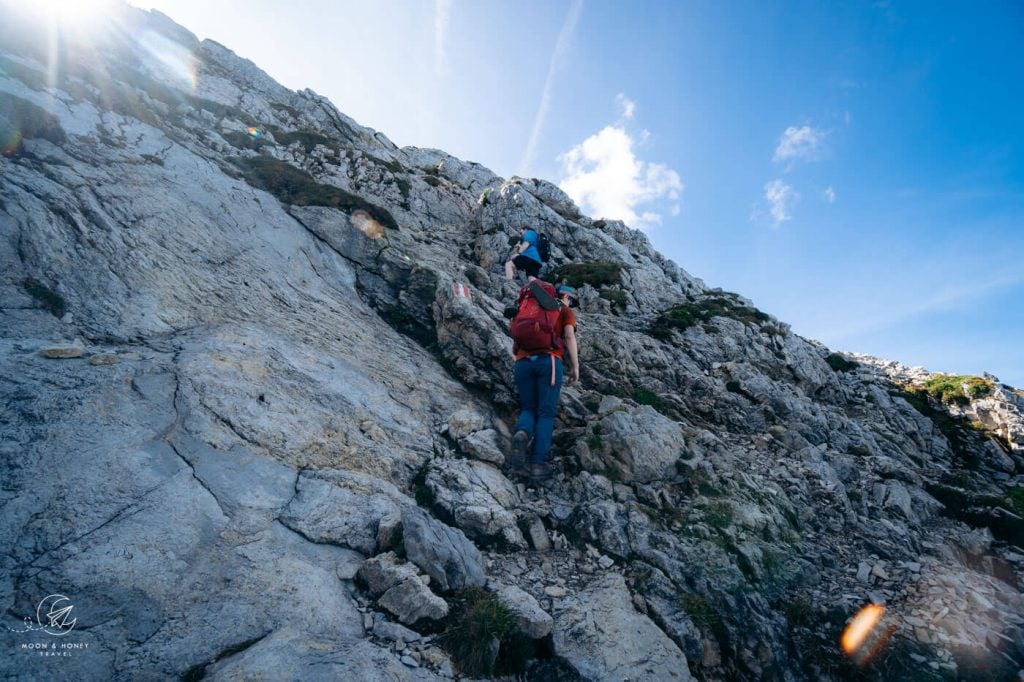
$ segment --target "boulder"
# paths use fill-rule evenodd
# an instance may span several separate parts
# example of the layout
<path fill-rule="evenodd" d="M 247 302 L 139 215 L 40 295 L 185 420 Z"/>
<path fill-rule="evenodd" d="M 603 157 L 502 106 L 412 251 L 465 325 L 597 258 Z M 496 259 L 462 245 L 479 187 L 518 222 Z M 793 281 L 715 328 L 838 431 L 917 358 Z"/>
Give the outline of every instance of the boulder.
<path fill-rule="evenodd" d="M 679 425 L 647 405 L 643 405 L 631 411 L 620 410 L 610 412 L 600 421 L 602 446 L 597 451 L 607 468 L 616 472 L 624 481 L 649 482 L 671 477 L 675 473 L 674 465 L 684 451 L 686 441 Z"/>
<path fill-rule="evenodd" d="M 526 542 L 517 524 L 517 518 L 512 510 L 520 502 L 519 494 L 511 482 L 496 467 L 483 462 L 461 459 L 450 459 L 434 462 L 425 481 L 434 494 L 436 505 L 449 514 L 457 526 L 473 538 L 492 540 L 498 539 L 514 547 L 526 547 Z"/>
<path fill-rule="evenodd" d="M 622 575 L 607 574 L 597 579 L 581 592 L 566 597 L 558 602 L 553 614 L 554 618 L 553 646 L 555 654 L 561 657 L 585 680 L 692 680 L 686 657 L 673 641 L 648 618 L 634 609 L 633 602 Z"/>
<path fill-rule="evenodd" d="M 404 624 L 411 625 L 422 619 L 437 620 L 445 617 L 448 613 L 448 604 L 441 598 L 433 594 L 427 585 L 417 577 L 411 577 L 403 580 L 386 591 L 378 600 L 378 604 L 396 617 Z"/>
<path fill-rule="evenodd" d="M 394 552 L 388 552 L 366 560 L 359 568 L 357 576 L 372 594 L 381 595 L 392 587 L 408 578 L 416 578 L 418 571 L 414 565 L 400 561 Z"/>
<path fill-rule="evenodd" d="M 326 542 L 350 548 L 365 554 L 372 554 L 378 545 L 378 527 L 382 520 L 399 515 L 401 502 L 411 503 L 394 486 L 364 474 L 338 471 L 303 472 L 296 484 L 297 493 L 280 517 L 281 522 L 315 542 Z"/>
<path fill-rule="evenodd" d="M 435 583 L 442 592 L 470 587 L 482 587 L 486 581 L 480 552 L 460 530 L 454 529 L 429 516 L 425 511 L 417 507 L 406 507 L 402 514 L 404 542 L 408 559 L 426 573 Z"/>
<path fill-rule="evenodd" d="M 553 625 L 553 618 L 541 608 L 539 604 L 533 596 L 516 586 L 499 583 L 490 584 L 488 588 L 494 592 L 500 602 L 515 614 L 517 630 L 534 639 L 540 639 L 545 637 L 551 632 Z"/>

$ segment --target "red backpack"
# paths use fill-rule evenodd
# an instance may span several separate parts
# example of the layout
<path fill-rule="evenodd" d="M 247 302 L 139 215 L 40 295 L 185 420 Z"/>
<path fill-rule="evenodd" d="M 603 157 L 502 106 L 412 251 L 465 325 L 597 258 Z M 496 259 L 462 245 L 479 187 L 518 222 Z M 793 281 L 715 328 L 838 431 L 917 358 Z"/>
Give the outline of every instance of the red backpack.
<path fill-rule="evenodd" d="M 517 305 L 518 311 L 511 323 L 510 329 L 513 340 L 513 352 L 526 351 L 535 351 L 540 352 L 560 349 L 563 345 L 562 339 L 556 335 L 555 328 L 561 309 L 561 304 L 558 300 L 554 286 L 548 283 L 534 279 L 520 289 Z"/>

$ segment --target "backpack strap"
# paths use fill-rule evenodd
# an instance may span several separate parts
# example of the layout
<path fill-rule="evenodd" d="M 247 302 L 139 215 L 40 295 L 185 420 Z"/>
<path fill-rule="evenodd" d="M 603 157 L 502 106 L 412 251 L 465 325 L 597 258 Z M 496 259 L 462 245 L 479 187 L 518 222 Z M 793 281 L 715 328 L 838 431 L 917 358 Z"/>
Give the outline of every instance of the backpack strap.
<path fill-rule="evenodd" d="M 549 311 L 554 310 L 558 310 L 560 306 L 558 299 L 554 297 L 544 289 L 536 279 L 529 281 L 528 287 L 542 309 Z"/>

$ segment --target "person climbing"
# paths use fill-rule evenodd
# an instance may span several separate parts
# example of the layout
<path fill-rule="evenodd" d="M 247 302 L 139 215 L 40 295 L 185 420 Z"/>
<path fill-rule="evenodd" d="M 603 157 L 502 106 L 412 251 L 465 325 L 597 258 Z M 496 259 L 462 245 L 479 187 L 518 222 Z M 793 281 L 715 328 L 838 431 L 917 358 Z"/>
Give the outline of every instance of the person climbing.
<path fill-rule="evenodd" d="M 526 273 L 528 279 L 538 277 L 543 263 L 541 255 L 538 249 L 538 233 L 525 225 L 521 230 L 521 240 L 513 253 L 513 257 L 505 263 L 505 274 L 507 279 L 514 280 L 517 269 Z"/>
<path fill-rule="evenodd" d="M 529 478 L 539 482 L 551 475 L 548 459 L 564 372 L 564 354 L 568 353 L 569 371 L 566 385 L 579 382 L 580 370 L 576 332 L 577 320 L 573 310 L 578 304 L 577 292 L 568 285 L 553 286 L 538 279 L 532 279 L 520 289 L 517 316 L 512 320 L 513 350 L 515 355 L 514 378 L 520 404 L 520 414 L 514 430 L 510 465 L 513 471 L 522 472 L 526 467 L 526 457 L 529 450 Z"/>

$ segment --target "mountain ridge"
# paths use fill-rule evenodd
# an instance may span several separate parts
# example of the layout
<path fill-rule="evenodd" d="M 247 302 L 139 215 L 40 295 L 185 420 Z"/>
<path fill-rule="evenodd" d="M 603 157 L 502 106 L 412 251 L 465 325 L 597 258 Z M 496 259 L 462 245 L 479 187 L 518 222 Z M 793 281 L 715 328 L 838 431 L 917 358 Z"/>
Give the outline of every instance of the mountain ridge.
<path fill-rule="evenodd" d="M 505 178 L 436 150 L 397 147 L 382 134 L 359 125 L 311 90 L 289 92 L 250 62 L 156 14 L 121 8 L 122 29 L 93 51 L 69 43 L 56 87 L 47 87 L 46 50 L 29 23 L 1 27 L 0 124 L 22 138 L 5 145 L 0 230 L 3 240 L 3 420 L 13 434 L 4 458 L 4 604 L 9 626 L 35 610 L 37 599 L 60 590 L 76 601 L 91 654 L 66 662 L 7 656 L 4 673 L 19 678 L 69 662 L 95 678 L 199 674 L 229 679 L 253 675 L 433 679 L 463 666 L 430 639 L 440 611 L 463 603 L 452 585 L 514 586 L 533 609 L 518 631 L 535 633 L 529 676 L 832 679 L 910 673 L 968 677 L 976 668 L 1010 680 L 1021 664 L 1022 474 L 1021 397 L 993 381 L 986 398 L 967 395 L 968 417 L 904 388 L 905 370 L 808 342 L 737 294 L 706 288 L 620 221 L 590 220 L 557 186 L 539 179 Z M 546 490 L 527 487 L 501 474 L 515 400 L 504 309 L 517 290 L 500 272 L 512 241 L 524 223 L 542 229 L 554 242 L 553 269 L 579 280 L 583 386 L 564 390 L 555 450 L 559 476 Z M 891 645 L 862 669 L 837 650 L 845 620 L 869 601 L 888 605 Z M 365 572 L 394 551 L 398 581 L 375 594 Z M 162 62 L 154 34 L 186 49 Z"/>

